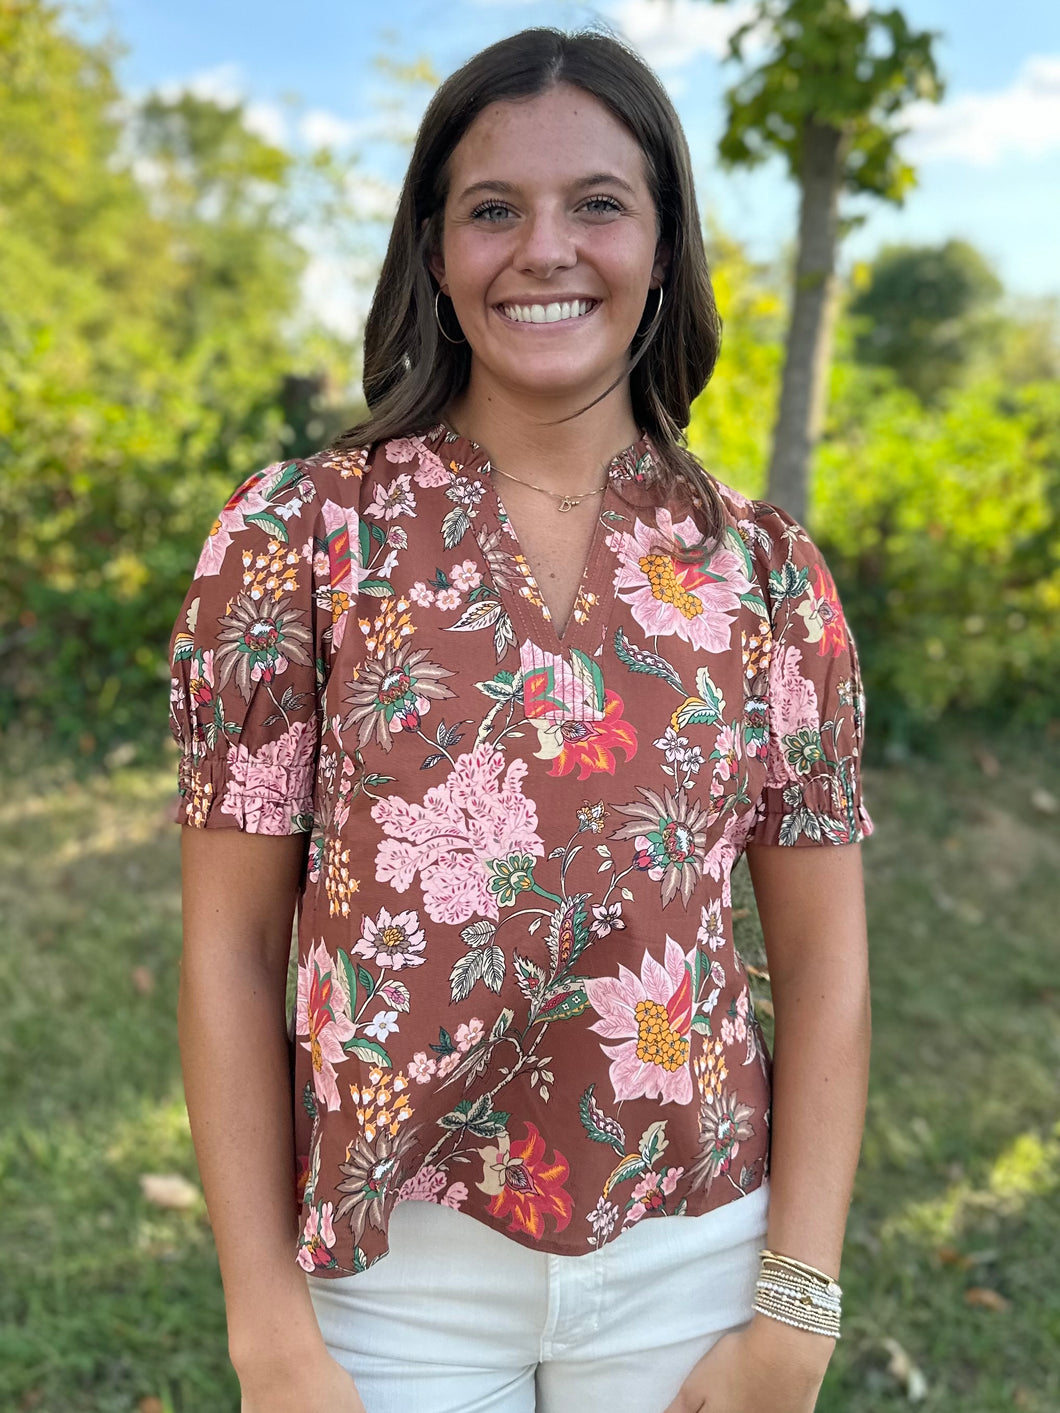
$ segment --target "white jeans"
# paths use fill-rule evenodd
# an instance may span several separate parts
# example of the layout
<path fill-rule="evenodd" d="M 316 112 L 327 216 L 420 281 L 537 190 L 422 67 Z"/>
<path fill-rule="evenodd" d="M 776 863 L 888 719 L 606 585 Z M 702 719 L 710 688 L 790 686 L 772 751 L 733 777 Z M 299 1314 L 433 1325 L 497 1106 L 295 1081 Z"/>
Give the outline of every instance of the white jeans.
<path fill-rule="evenodd" d="M 464 1213 L 431 1202 L 401 1202 L 390 1217 L 390 1253 L 368 1271 L 335 1279 L 306 1278 L 328 1350 L 352 1375 L 369 1413 L 663 1413 L 691 1369 L 724 1332 L 749 1322 L 768 1210 L 768 1185 L 700 1217 L 647 1218 L 603 1248 L 575 1256 L 557 1256 L 531 1250 Z"/>

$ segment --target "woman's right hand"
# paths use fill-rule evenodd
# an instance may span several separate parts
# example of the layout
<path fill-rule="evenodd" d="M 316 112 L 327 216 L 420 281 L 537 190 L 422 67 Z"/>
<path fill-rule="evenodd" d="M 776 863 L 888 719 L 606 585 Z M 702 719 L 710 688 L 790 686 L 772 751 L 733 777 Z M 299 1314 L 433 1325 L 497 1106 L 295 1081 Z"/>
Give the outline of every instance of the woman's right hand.
<path fill-rule="evenodd" d="M 308 1359 L 303 1359 L 294 1369 L 286 1369 L 279 1376 L 274 1368 L 244 1371 L 240 1378 L 241 1394 L 241 1413 L 367 1413 L 353 1379 L 332 1356 L 325 1351 Z"/>

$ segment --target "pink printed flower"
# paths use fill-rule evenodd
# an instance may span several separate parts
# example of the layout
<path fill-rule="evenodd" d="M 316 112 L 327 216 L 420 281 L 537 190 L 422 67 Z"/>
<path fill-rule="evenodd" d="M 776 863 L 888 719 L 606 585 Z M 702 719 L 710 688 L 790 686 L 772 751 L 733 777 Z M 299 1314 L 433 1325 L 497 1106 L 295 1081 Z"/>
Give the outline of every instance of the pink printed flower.
<path fill-rule="evenodd" d="M 460 1210 L 463 1203 L 468 1199 L 468 1187 L 462 1181 L 454 1181 L 440 1199 L 441 1205 L 445 1205 L 453 1210 Z"/>
<path fill-rule="evenodd" d="M 482 581 L 482 575 L 474 560 L 468 559 L 452 567 L 449 577 L 454 585 L 463 593 L 467 593 L 480 585 Z"/>
<path fill-rule="evenodd" d="M 479 1018 L 472 1018 L 468 1023 L 459 1025 L 454 1036 L 458 1049 L 463 1053 L 467 1051 L 480 1041 L 484 1033 L 484 1024 Z"/>
<path fill-rule="evenodd" d="M 320 1267 L 330 1267 L 336 1264 L 331 1252 L 336 1239 L 332 1221 L 333 1203 L 327 1202 L 318 1207 L 311 1208 L 304 1226 L 297 1255 L 297 1262 L 308 1274 Z"/>
<path fill-rule="evenodd" d="M 312 945 L 304 963 L 299 963 L 297 977 L 297 1035 L 307 1037 L 300 1043 L 312 1056 L 314 1093 L 329 1111 L 337 1111 L 340 1107 L 335 1067 L 347 1058 L 343 1043 L 354 1036 L 355 1028 L 349 1012 L 349 998 L 340 971 L 322 940 Z"/>
<path fill-rule="evenodd" d="M 410 803 L 394 793 L 372 805 L 371 814 L 387 836 L 376 849 L 376 880 L 391 884 L 397 893 L 405 893 L 419 873 L 426 914 L 432 921 L 455 926 L 475 917 L 498 919 L 500 906 L 490 889 L 487 862 L 520 853 L 543 857 L 545 847 L 537 832 L 536 805 L 521 791 L 528 764 L 518 757 L 507 763 L 503 752 L 485 742 L 470 753 L 458 756 L 446 781 L 427 790 L 422 804 Z"/>
<path fill-rule="evenodd" d="M 312 808 L 316 728 L 311 722 L 295 721 L 289 730 L 273 741 L 265 743 L 255 754 L 242 745 L 229 746 L 227 754 L 227 780 L 221 808 L 224 813 L 234 816 L 244 831 L 266 835 L 287 835 L 298 831 L 292 826 L 297 816 L 309 813 Z"/>
<path fill-rule="evenodd" d="M 424 581 L 417 581 L 410 587 L 409 596 L 412 601 L 422 607 L 430 607 L 435 604 L 435 592 L 429 588 Z"/>
<path fill-rule="evenodd" d="M 447 1173 L 431 1164 L 425 1164 L 404 1181 L 398 1192 L 397 1202 L 406 1201 L 422 1201 L 437 1202 L 440 1191 L 446 1187 Z"/>
<path fill-rule="evenodd" d="M 656 1211 L 665 1206 L 665 1198 L 674 1192 L 678 1181 L 684 1171 L 683 1167 L 667 1168 L 662 1175 L 653 1171 L 646 1174 L 634 1187 L 631 1194 L 633 1204 L 624 1218 L 624 1225 L 630 1225 L 641 1219 L 646 1213 Z"/>
<path fill-rule="evenodd" d="M 281 463 L 274 463 L 250 475 L 231 495 L 212 526 L 196 566 L 195 577 L 209 577 L 219 573 L 234 534 L 245 529 L 247 516 L 262 512 L 267 506 L 267 490 L 274 472 L 282 470 Z"/>
<path fill-rule="evenodd" d="M 402 514 L 416 516 L 416 501 L 411 489 L 410 477 L 407 473 L 396 476 L 389 484 L 377 484 L 374 489 L 372 504 L 368 506 L 365 513 L 375 518 L 390 521 Z"/>
<path fill-rule="evenodd" d="M 620 560 L 614 576 L 615 592 L 629 604 L 634 617 L 647 634 L 661 636 L 675 635 L 702 651 L 724 653 L 730 646 L 731 624 L 740 607 L 740 596 L 752 592 L 742 554 L 721 542 L 708 559 L 699 563 L 677 561 L 666 548 L 675 538 L 685 545 L 698 541 L 700 534 L 692 517 L 674 525 L 669 510 L 656 510 L 657 529 L 636 519 L 633 536 L 619 530 L 608 535 L 607 544 Z"/>
<path fill-rule="evenodd" d="M 436 598 L 437 606 L 441 609 L 447 611 L 457 609 L 460 605 L 461 600 L 459 590 L 451 587 L 439 591 Z"/>
<path fill-rule="evenodd" d="M 412 473 L 418 485 L 423 488 L 446 486 L 451 479 L 451 474 L 437 454 L 426 448 L 421 437 L 394 438 L 386 444 L 386 456 L 390 462 L 400 464 L 416 462 Z"/>
<path fill-rule="evenodd" d="M 409 1077 L 421 1084 L 427 1083 L 435 1073 L 436 1067 L 436 1062 L 434 1058 L 427 1055 L 425 1051 L 419 1051 L 414 1054 L 413 1058 L 406 1067 Z"/>
<path fill-rule="evenodd" d="M 642 957 L 640 978 L 620 963 L 618 978 L 589 978 L 583 983 L 590 1003 L 602 1018 L 589 1028 L 620 1044 L 612 1048 L 600 1046 L 611 1059 L 610 1075 L 616 1101 L 645 1097 L 683 1104 L 691 1103 L 693 1088 L 689 1065 L 691 1023 L 693 1008 L 690 964 L 696 955 L 694 947 L 686 957 L 677 943 L 667 935 L 665 946 L 665 964 L 658 963 L 646 950 Z"/>
<path fill-rule="evenodd" d="M 767 785 L 778 789 L 798 780 L 798 776 L 781 743 L 784 737 L 796 735 L 801 730 L 820 731 L 820 713 L 816 689 L 813 681 L 801 672 L 802 652 L 796 645 L 788 645 L 774 653 L 770 680 L 771 724 L 770 744 L 767 755 Z"/>
<path fill-rule="evenodd" d="M 710 758 L 715 761 L 715 776 L 722 781 L 730 779 L 737 773 L 741 744 L 740 737 L 732 726 L 722 726 L 717 733 L 715 748 Z"/>
<path fill-rule="evenodd" d="M 393 917 L 384 906 L 375 920 L 365 916 L 362 923 L 362 934 L 351 950 L 382 968 L 400 969 L 406 966 L 422 965 L 426 958 L 418 954 L 425 949 L 425 936 L 416 912 L 412 910 L 396 913 Z"/>
<path fill-rule="evenodd" d="M 807 590 L 806 601 L 798 606 L 795 611 L 805 619 L 807 641 L 818 643 L 818 656 L 838 656 L 846 646 L 847 639 L 844 615 L 832 577 L 822 564 L 815 564 L 812 569 L 817 590 Z"/>

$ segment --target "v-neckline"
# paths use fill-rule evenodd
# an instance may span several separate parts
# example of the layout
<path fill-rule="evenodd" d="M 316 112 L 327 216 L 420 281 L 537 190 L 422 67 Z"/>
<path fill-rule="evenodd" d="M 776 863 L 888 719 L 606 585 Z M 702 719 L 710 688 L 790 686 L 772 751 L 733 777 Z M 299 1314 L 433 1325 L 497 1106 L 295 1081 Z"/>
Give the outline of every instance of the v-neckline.
<path fill-rule="evenodd" d="M 610 592 L 609 575 L 603 572 L 608 537 L 634 510 L 620 499 L 616 486 L 624 482 L 642 485 L 655 473 L 652 443 L 644 432 L 607 462 L 607 480 L 570 614 L 560 634 L 521 542 L 491 476 L 491 459 L 485 448 L 441 422 L 424 437 L 445 447 L 445 462 L 463 475 L 476 475 L 484 485 L 484 493 L 478 503 L 476 519 L 484 516 L 490 530 L 508 542 L 527 593 L 494 584 L 502 605 L 522 632 L 521 640 L 564 658 L 573 649 L 595 658 L 606 635 L 615 596 Z"/>

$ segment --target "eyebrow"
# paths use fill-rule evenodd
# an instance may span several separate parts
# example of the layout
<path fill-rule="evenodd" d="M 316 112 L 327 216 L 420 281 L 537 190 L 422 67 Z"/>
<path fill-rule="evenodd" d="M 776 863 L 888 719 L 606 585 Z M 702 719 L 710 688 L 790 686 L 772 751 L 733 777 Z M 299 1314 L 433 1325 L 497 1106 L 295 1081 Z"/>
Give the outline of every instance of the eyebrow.
<path fill-rule="evenodd" d="M 569 189 L 576 191 L 599 185 L 612 185 L 622 189 L 631 195 L 637 194 L 630 183 L 612 173 L 601 172 L 578 178 L 569 184 Z M 516 184 L 502 180 L 489 179 L 471 185 L 462 192 L 459 199 L 464 200 L 474 195 L 485 192 L 494 192 L 506 195 L 516 194 L 519 188 Z"/>

